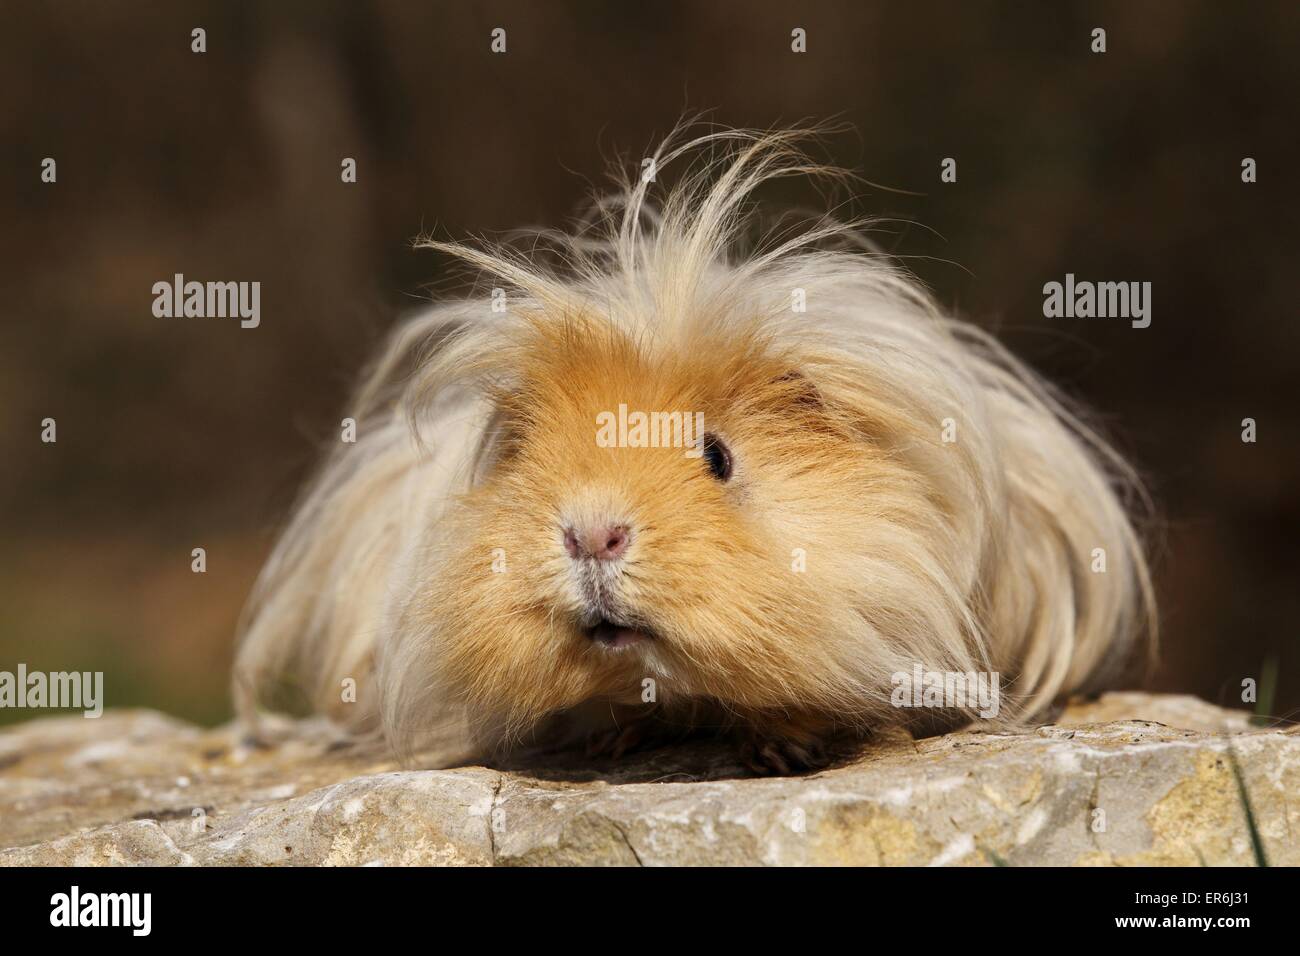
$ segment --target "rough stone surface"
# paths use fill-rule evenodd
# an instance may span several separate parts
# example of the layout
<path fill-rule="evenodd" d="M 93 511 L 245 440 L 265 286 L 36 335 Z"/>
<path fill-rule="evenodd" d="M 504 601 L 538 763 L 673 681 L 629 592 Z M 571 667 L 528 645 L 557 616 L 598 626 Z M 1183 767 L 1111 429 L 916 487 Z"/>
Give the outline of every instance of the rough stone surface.
<path fill-rule="evenodd" d="M 0 732 L 0 865 L 352 865 L 385 864 L 469 865 L 878 864 L 933 865 L 1254 865 L 1255 859 L 1232 764 L 1236 756 L 1270 864 L 1300 865 L 1300 728 L 1252 728 L 1247 715 L 1185 697 L 1123 693 L 1073 705 L 1054 724 L 1014 733 L 964 731 L 919 741 L 900 734 L 873 741 L 840 766 L 808 777 L 749 779 L 725 747 L 705 741 L 595 765 L 571 756 L 512 768 L 402 769 L 377 744 L 346 741 L 320 720 L 281 724 L 274 747 L 249 747 L 232 727 L 204 730 L 149 711 L 110 711 L 97 721 L 69 716 L 34 720 Z"/>

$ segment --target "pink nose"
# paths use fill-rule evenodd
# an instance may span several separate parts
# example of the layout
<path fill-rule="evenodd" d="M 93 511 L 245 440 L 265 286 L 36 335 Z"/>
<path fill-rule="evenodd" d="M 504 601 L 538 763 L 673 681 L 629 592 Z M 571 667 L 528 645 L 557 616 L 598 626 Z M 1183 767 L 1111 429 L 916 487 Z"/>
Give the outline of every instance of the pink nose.
<path fill-rule="evenodd" d="M 621 558 L 626 550 L 630 537 L 629 529 L 623 525 L 596 525 L 585 528 L 566 528 L 564 536 L 564 543 L 569 556 L 577 560 L 590 559 L 609 561 Z"/>

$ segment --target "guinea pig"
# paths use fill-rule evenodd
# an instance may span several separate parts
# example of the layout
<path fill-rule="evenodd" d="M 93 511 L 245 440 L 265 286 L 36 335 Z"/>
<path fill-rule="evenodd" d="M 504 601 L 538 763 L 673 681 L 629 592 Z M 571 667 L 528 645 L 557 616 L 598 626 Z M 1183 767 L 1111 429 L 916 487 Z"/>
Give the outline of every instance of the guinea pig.
<path fill-rule="evenodd" d="M 659 147 L 651 169 L 686 168 L 658 202 L 654 175 L 627 182 L 585 229 L 548 239 L 556 260 L 506 247 L 423 242 L 463 261 L 493 283 L 492 294 L 437 304 L 395 330 L 348 409 L 357 434 L 327 456 L 260 575 L 244 619 L 233 684 L 240 713 L 254 721 L 270 687 L 289 682 L 318 709 L 359 731 L 380 729 L 398 753 L 413 754 L 440 727 L 497 752 L 531 743 L 560 716 L 587 730 L 595 749 L 618 754 L 671 728 L 726 734 L 754 770 L 787 772 L 823 766 L 828 741 L 941 716 L 946 727 L 992 716 L 976 699 L 946 700 L 898 693 L 912 675 L 986 675 L 1001 698 L 997 721 L 1030 721 L 1070 694 L 1100 689 L 1154 637 L 1155 612 L 1147 560 L 1130 504 L 1143 496 L 1133 469 L 1046 384 L 981 329 L 945 316 L 901 267 L 857 239 L 861 228 L 825 219 L 737 252 L 760 183 L 820 171 L 803 156 L 797 132 L 718 131 Z"/>

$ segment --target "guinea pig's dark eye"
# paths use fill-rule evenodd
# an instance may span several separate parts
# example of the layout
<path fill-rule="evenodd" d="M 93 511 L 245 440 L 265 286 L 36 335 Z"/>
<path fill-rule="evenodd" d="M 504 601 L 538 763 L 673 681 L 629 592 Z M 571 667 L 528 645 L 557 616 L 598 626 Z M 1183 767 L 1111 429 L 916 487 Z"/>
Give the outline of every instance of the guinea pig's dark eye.
<path fill-rule="evenodd" d="M 726 482 L 732 476 L 732 457 L 730 451 L 726 446 L 717 436 L 710 433 L 704 435 L 703 457 L 713 477 L 719 481 Z"/>

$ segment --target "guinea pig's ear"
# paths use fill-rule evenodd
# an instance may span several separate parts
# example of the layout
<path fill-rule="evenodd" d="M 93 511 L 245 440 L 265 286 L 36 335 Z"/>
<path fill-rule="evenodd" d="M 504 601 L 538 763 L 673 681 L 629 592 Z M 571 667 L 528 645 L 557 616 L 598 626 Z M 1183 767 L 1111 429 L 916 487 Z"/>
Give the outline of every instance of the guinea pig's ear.
<path fill-rule="evenodd" d="M 825 412 L 826 404 L 822 394 L 814 382 L 798 369 L 792 369 L 775 379 L 773 383 L 779 390 L 782 400 L 792 406 L 810 412 Z"/>
<path fill-rule="evenodd" d="M 478 486 L 500 466 L 514 457 L 518 450 L 518 437 L 515 427 L 506 412 L 499 406 L 493 409 L 471 463 L 471 480 L 474 487 Z"/>
<path fill-rule="evenodd" d="M 834 402 L 805 371 L 796 368 L 783 373 L 771 381 L 772 391 L 778 412 L 794 425 L 809 432 L 844 439 L 853 439 L 861 437 L 863 433 L 847 410 Z"/>

